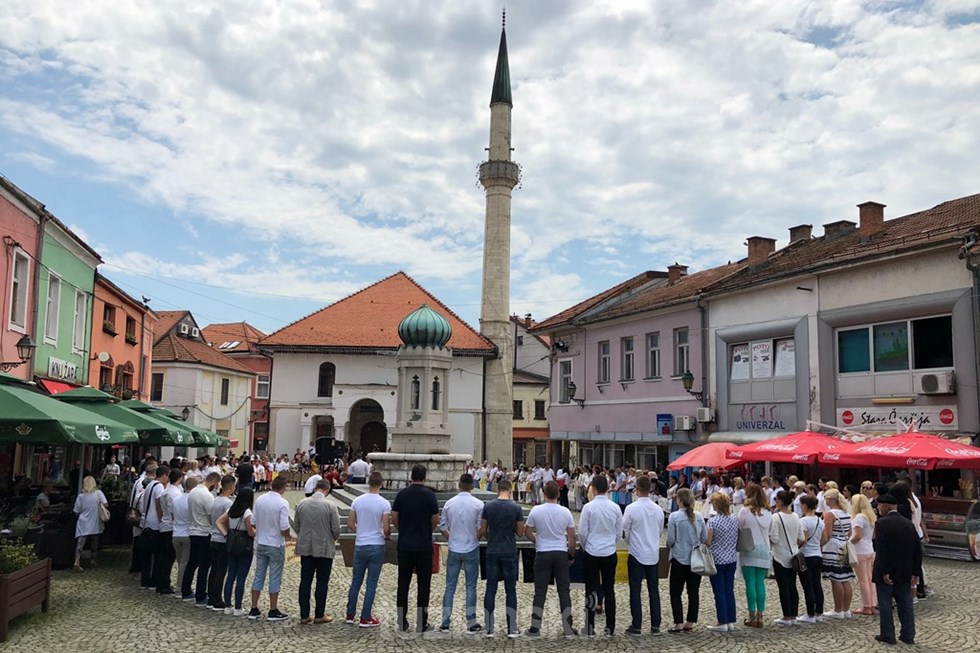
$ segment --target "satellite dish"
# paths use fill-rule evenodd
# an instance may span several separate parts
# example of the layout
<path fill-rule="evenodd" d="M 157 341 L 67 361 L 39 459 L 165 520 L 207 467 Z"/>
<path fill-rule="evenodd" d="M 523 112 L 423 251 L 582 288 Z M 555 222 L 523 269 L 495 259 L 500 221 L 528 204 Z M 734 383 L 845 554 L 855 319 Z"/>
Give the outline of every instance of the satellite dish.
<path fill-rule="evenodd" d="M 110 354 L 107 352 L 102 352 L 98 353 L 97 357 L 100 362 L 103 363 L 107 362 L 110 358 Z"/>

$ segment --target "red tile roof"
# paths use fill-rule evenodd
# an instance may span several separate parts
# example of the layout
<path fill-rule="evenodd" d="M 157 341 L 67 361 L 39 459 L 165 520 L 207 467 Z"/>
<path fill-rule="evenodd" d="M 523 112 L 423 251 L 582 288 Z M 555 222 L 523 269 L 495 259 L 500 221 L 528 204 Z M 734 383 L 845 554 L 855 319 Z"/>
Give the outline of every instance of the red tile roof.
<path fill-rule="evenodd" d="M 255 345 L 267 335 L 245 322 L 230 323 L 212 324 L 205 327 L 201 330 L 205 341 L 211 346 L 225 353 L 240 353 L 253 351 Z M 236 347 L 226 346 L 237 342 Z"/>
<path fill-rule="evenodd" d="M 171 362 L 194 363 L 252 375 L 256 373 L 229 356 L 210 347 L 202 341 L 178 336 L 172 333 L 167 333 L 164 337 L 160 338 L 153 347 L 152 360 L 154 364 L 165 362 Z"/>
<path fill-rule="evenodd" d="M 533 326 L 531 330 L 538 332 L 560 326 L 575 319 L 604 302 L 616 296 L 643 286 L 654 280 L 667 278 L 667 272 L 646 271 L 556 314 Z"/>
<path fill-rule="evenodd" d="M 155 328 L 155 342 L 158 342 L 170 333 L 175 326 L 190 313 L 186 310 L 179 310 L 175 311 L 157 311 L 158 322 Z"/>
<path fill-rule="evenodd" d="M 550 383 L 549 377 L 522 370 L 513 370 L 513 383 L 518 384 L 524 384 L 535 385 L 544 384 L 546 385 Z"/>
<path fill-rule="evenodd" d="M 398 272 L 356 293 L 338 301 L 275 332 L 261 340 L 260 345 L 273 350 L 346 349 L 394 349 L 402 344 L 397 332 L 397 326 L 404 317 L 424 303 L 448 320 L 452 328 L 452 337 L 447 345 L 459 354 L 490 354 L 495 346 L 467 324 L 441 302 L 403 272 Z"/>

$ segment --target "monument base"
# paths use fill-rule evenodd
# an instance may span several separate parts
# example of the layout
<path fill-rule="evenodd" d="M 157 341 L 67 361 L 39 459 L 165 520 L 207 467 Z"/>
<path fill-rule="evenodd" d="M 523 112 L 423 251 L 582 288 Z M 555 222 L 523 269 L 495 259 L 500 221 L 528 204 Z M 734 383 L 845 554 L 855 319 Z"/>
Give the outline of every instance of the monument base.
<path fill-rule="evenodd" d="M 384 488 L 397 490 L 405 487 L 411 483 L 411 469 L 417 464 L 423 464 L 427 469 L 425 484 L 437 492 L 452 492 L 458 488 L 459 478 L 465 471 L 466 465 L 472 461 L 472 456 L 463 454 L 382 453 L 370 453 L 368 459 L 372 466 L 372 471 L 378 471 L 384 476 Z"/>

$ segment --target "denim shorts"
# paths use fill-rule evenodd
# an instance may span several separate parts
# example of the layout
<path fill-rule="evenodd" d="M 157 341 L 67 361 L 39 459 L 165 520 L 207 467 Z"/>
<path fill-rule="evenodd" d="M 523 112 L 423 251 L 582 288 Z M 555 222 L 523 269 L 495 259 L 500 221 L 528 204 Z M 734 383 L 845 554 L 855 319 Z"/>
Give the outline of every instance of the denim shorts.
<path fill-rule="evenodd" d="M 285 547 L 276 547 L 265 545 L 255 544 L 256 568 L 251 587 L 252 591 L 260 591 L 264 588 L 267 569 L 269 577 L 269 594 L 278 594 L 280 590 L 285 559 Z"/>

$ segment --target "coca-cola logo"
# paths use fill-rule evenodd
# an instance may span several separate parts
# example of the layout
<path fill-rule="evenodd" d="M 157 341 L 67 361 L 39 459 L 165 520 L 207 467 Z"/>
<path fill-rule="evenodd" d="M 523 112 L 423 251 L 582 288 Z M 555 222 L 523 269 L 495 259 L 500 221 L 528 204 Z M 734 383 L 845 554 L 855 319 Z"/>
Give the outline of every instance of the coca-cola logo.
<path fill-rule="evenodd" d="M 845 426 L 851 426 L 854 422 L 854 413 L 849 410 L 844 410 L 841 415 L 841 420 Z"/>
<path fill-rule="evenodd" d="M 980 449 L 954 448 L 947 447 L 943 450 L 948 454 L 953 456 L 968 457 L 980 457 Z"/>
<path fill-rule="evenodd" d="M 728 452 L 728 456 L 731 458 L 739 459 L 743 457 L 744 456 L 744 452 L 736 450 L 732 450 Z"/>
<path fill-rule="evenodd" d="M 823 456 L 823 457 L 825 461 L 837 461 L 841 458 L 839 453 L 828 453 Z"/>
<path fill-rule="evenodd" d="M 928 467 L 928 459 L 924 458 L 908 458 L 905 464 L 909 467 L 913 467 L 917 468 L 924 467 Z"/>
<path fill-rule="evenodd" d="M 805 454 L 795 454 L 792 458 L 793 461 L 808 462 L 809 458 L 809 456 Z"/>
<path fill-rule="evenodd" d="M 857 448 L 856 451 L 860 453 L 895 455 L 902 455 L 907 453 L 910 449 L 912 445 L 894 445 L 868 444 Z"/>
<path fill-rule="evenodd" d="M 800 445 L 795 443 L 767 443 L 759 446 L 758 450 L 770 451 L 791 452 L 797 450 Z"/>
<path fill-rule="evenodd" d="M 952 409 L 943 409 L 939 415 L 940 422 L 945 425 L 949 425 L 953 423 L 955 419 L 955 415 Z"/>

